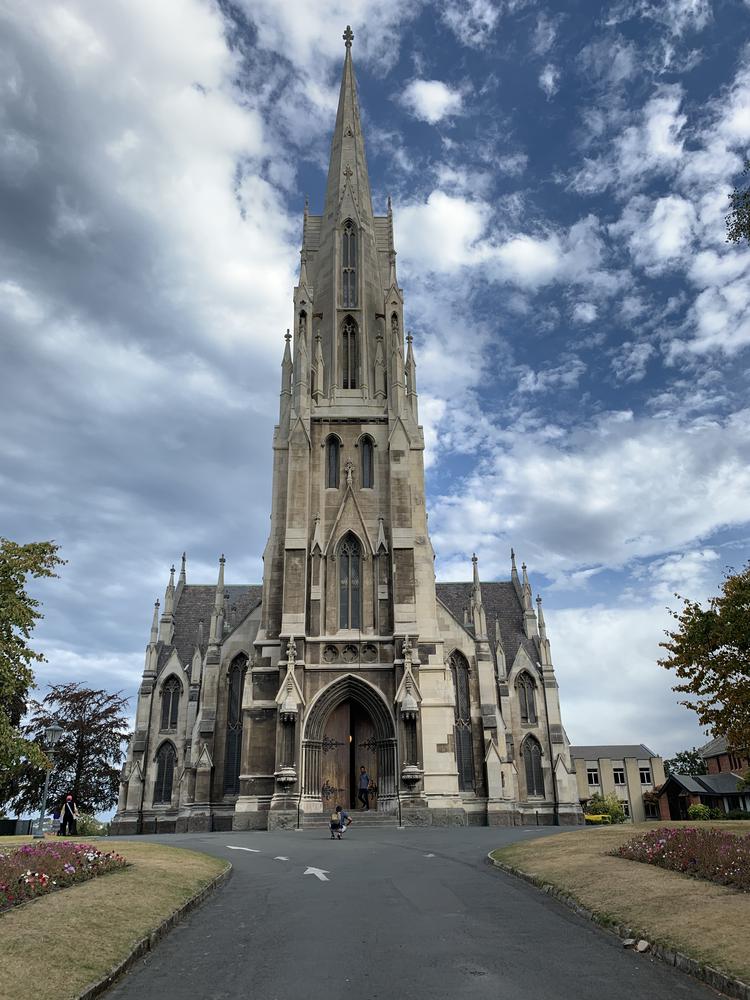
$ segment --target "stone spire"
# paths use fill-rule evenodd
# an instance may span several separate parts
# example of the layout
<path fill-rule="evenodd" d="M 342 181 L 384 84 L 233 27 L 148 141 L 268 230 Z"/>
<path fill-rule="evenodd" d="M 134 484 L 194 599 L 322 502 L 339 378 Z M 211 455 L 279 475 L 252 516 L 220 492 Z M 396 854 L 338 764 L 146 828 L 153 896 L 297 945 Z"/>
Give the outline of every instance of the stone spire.
<path fill-rule="evenodd" d="M 174 632 L 175 580 L 175 567 L 173 563 L 171 567 L 169 580 L 165 592 L 164 611 L 161 617 L 160 626 L 160 639 L 167 645 L 171 644 Z"/>
<path fill-rule="evenodd" d="M 154 611 L 150 634 L 150 644 L 154 645 L 158 642 L 159 619 L 159 611 L 160 603 L 157 598 L 154 605 Z"/>
<path fill-rule="evenodd" d="M 293 368 L 291 352 L 291 335 L 288 328 L 285 335 L 285 345 L 281 368 L 282 368 L 280 399 L 280 428 L 288 430 L 291 412 L 292 392 L 292 378 Z"/>
<path fill-rule="evenodd" d="M 407 338 L 406 378 L 407 388 L 407 398 L 413 414 L 415 422 L 418 422 L 418 399 L 416 385 L 416 366 L 413 349 L 413 337 L 409 331 Z"/>
<path fill-rule="evenodd" d="M 358 95 L 351 53 L 353 33 L 348 25 L 344 34 L 346 49 L 336 121 L 332 143 L 325 202 L 324 217 L 332 217 L 336 221 L 339 206 L 344 196 L 345 190 L 349 187 L 360 216 L 360 223 L 373 229 L 373 213 L 363 137 L 361 127 Z"/>
<path fill-rule="evenodd" d="M 522 583 L 521 587 L 522 593 L 522 601 L 524 612 L 524 626 L 527 637 L 532 638 L 538 635 L 537 621 L 532 602 L 532 591 L 527 572 L 526 564 L 522 562 Z"/>
<path fill-rule="evenodd" d="M 224 595 L 225 591 L 224 578 L 225 556 L 222 554 L 219 561 L 219 566 L 218 577 L 215 592 L 214 606 L 212 614 L 210 626 L 209 641 L 209 646 L 217 646 L 221 643 L 223 636 L 223 625 Z"/>
<path fill-rule="evenodd" d="M 475 635 L 477 640 L 487 640 L 487 632 L 486 617 L 482 597 L 481 587 L 478 568 L 478 558 L 475 553 L 472 555 L 473 575 L 471 605 L 471 610 Z"/>

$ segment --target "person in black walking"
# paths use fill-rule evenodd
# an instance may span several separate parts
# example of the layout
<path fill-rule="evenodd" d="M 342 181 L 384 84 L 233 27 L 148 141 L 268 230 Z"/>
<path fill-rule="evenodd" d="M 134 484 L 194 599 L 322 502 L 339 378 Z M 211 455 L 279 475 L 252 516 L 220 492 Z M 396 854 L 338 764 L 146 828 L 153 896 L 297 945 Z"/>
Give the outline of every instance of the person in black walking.
<path fill-rule="evenodd" d="M 358 798 L 365 810 L 369 810 L 369 798 L 368 791 L 370 783 L 370 779 L 364 766 L 360 766 Z"/>
<path fill-rule="evenodd" d="M 59 833 L 63 836 L 68 835 L 75 836 L 77 832 L 77 820 L 79 816 L 78 809 L 72 794 L 68 794 L 62 808 L 60 829 Z"/>

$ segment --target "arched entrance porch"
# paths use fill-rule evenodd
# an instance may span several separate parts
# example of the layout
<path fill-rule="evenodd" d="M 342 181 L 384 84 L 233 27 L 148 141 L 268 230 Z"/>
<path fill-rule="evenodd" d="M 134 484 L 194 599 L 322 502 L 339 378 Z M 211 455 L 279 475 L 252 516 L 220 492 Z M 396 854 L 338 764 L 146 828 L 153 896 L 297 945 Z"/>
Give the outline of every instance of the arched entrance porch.
<path fill-rule="evenodd" d="M 354 808 L 357 798 L 359 767 L 364 766 L 377 785 L 378 793 L 373 803 L 379 812 L 395 812 L 397 808 L 397 744 L 394 719 L 382 695 L 368 683 L 353 675 L 346 675 L 333 682 L 319 694 L 308 710 L 303 732 L 303 809 L 307 812 L 331 811 L 338 803 L 348 809 Z"/>

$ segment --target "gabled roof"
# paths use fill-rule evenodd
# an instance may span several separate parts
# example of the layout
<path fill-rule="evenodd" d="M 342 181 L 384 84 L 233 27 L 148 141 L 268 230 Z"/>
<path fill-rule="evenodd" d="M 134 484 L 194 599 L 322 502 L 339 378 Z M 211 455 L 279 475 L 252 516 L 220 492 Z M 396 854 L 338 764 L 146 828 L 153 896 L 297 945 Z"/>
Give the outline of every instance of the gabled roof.
<path fill-rule="evenodd" d="M 499 620 L 503 649 L 509 670 L 521 645 L 533 663 L 537 663 L 538 655 L 534 642 L 527 638 L 524 628 L 524 612 L 513 583 L 504 582 L 481 582 L 481 588 L 490 645 L 495 646 L 495 620 Z M 436 583 L 437 597 L 459 622 L 463 623 L 464 609 L 471 606 L 472 582 L 459 582 L 455 583 Z M 473 635 L 473 624 L 471 620 L 465 627 L 469 633 Z"/>
<path fill-rule="evenodd" d="M 618 760 L 628 758 L 644 759 L 659 756 L 642 743 L 638 745 L 608 745 L 574 746 L 570 747 L 571 758 L 592 760 L 602 758 Z"/>
<path fill-rule="evenodd" d="M 183 666 L 188 666 L 197 642 L 198 624 L 202 619 L 204 626 L 204 642 L 207 642 L 216 589 L 215 585 L 186 585 L 183 589 L 175 611 L 175 625 L 173 642 Z M 229 593 L 229 608 L 237 607 L 237 623 L 261 603 L 262 585 L 230 585 L 223 588 Z"/>
<path fill-rule="evenodd" d="M 722 772 L 718 774 L 693 775 L 671 774 L 667 781 L 673 780 L 688 792 L 699 795 L 723 795 L 740 794 L 737 785 L 743 776 L 730 772 Z"/>
<path fill-rule="evenodd" d="M 728 753 L 728 745 L 726 737 L 721 736 L 711 740 L 703 746 L 698 749 L 701 756 L 707 759 L 713 757 Z"/>

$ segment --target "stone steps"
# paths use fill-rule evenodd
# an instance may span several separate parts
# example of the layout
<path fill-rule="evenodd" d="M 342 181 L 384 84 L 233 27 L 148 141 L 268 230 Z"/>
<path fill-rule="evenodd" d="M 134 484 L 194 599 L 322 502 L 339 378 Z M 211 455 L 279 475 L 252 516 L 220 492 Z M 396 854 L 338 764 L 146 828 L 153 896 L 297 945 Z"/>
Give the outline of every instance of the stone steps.
<path fill-rule="evenodd" d="M 397 827 L 397 814 L 388 814 L 362 810 L 355 811 L 351 810 L 349 814 L 354 824 L 363 827 Z M 302 825 L 304 829 L 328 829 L 330 825 L 330 813 L 309 813 L 304 815 Z"/>

